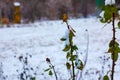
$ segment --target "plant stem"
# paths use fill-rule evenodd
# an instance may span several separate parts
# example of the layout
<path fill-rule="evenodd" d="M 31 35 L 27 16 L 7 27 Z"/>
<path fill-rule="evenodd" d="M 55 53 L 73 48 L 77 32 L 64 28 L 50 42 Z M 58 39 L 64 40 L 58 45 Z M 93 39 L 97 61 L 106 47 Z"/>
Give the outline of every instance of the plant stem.
<path fill-rule="evenodd" d="M 115 38 L 116 40 L 115 35 L 116 37 L 115 32 L 115 14 L 113 12 L 113 18 L 112 22 L 113 30 L 113 49 L 115 48 Z M 111 80 L 114 80 L 114 75 L 115 63 L 115 59 L 114 61 L 115 57 L 114 59 L 115 54 L 115 50 L 114 49 L 112 53 L 113 60 L 112 58 L 112 67 Z"/>
<path fill-rule="evenodd" d="M 51 62 L 50 64 L 53 70 L 56 80 L 58 80 L 58 78 L 54 67 Z"/>
<path fill-rule="evenodd" d="M 81 70 L 78 80 L 81 80 L 82 78 L 83 73 L 86 65 L 87 64 L 88 56 L 89 44 L 89 34 L 87 29 L 86 28 L 87 36 L 87 43 L 86 48 L 87 46 L 86 51 L 86 53 L 84 61 L 84 68 Z"/>
<path fill-rule="evenodd" d="M 74 61 L 71 61 L 72 65 L 72 80 L 75 80 L 75 68 Z M 71 56 L 73 56 L 72 43 L 69 37 L 70 47 L 71 49 L 70 50 Z M 70 25 L 69 27 L 68 22 L 66 22 L 68 30 L 70 31 Z"/>
<path fill-rule="evenodd" d="M 74 61 L 70 61 L 72 62 L 72 77 L 73 79 L 71 80 L 75 80 L 75 70 Z M 71 41 L 70 43 L 71 51 L 70 49 L 71 56 L 73 56 L 72 45 Z"/>
<path fill-rule="evenodd" d="M 58 80 L 57 75 L 55 71 L 54 66 L 52 66 L 54 74 L 55 74 L 56 80 Z"/>

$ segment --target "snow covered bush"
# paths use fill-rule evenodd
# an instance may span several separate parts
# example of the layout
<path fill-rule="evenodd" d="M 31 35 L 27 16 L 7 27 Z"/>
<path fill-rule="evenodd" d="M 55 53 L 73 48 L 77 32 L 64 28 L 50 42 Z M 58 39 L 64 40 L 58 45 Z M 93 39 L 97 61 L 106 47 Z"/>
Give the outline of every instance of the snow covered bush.
<path fill-rule="evenodd" d="M 105 0 L 105 6 L 103 8 L 103 12 L 101 12 L 100 17 L 100 21 L 103 23 L 108 23 L 106 24 L 111 23 L 112 23 L 112 30 L 113 32 L 112 39 L 109 44 L 108 54 L 109 53 L 111 53 L 112 65 L 112 69 L 110 70 L 111 74 L 112 75 L 108 76 L 108 72 L 103 78 L 105 80 L 109 80 L 109 76 L 111 79 L 112 80 L 114 80 L 115 66 L 118 59 L 118 54 L 120 53 L 120 49 L 119 44 L 116 39 L 116 32 L 115 21 L 118 20 L 118 28 L 120 28 L 120 23 L 119 16 L 120 18 L 119 14 L 120 15 L 118 10 L 115 5 L 115 0 Z"/>

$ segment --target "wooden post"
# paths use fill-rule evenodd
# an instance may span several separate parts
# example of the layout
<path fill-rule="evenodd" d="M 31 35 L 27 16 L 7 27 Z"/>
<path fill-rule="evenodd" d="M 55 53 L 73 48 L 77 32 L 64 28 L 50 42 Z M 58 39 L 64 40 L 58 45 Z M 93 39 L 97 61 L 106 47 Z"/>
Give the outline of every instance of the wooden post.
<path fill-rule="evenodd" d="M 20 24 L 21 23 L 21 19 L 20 8 L 20 3 L 18 2 L 14 2 L 14 23 Z"/>

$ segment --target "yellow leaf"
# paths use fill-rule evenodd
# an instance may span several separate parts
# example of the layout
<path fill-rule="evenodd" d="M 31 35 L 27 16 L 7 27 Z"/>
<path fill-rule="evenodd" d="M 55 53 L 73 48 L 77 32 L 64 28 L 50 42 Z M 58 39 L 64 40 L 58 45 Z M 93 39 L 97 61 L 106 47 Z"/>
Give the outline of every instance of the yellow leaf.
<path fill-rule="evenodd" d="M 62 17 L 63 21 L 63 22 L 67 22 L 68 16 L 67 14 L 63 14 L 63 19 Z"/>

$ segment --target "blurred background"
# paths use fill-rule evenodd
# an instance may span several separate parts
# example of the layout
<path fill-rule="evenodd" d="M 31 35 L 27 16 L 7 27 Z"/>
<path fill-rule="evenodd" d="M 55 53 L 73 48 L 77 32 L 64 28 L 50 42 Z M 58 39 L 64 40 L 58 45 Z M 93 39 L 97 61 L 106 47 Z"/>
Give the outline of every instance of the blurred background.
<path fill-rule="evenodd" d="M 71 18 L 75 18 L 86 17 L 84 18 L 91 16 L 98 16 L 98 15 L 100 12 L 101 6 L 105 5 L 104 4 L 104 0 L 0 0 L 0 19 L 3 20 L 1 19 L 5 18 L 7 22 L 8 21 L 12 23 L 13 22 L 14 22 L 15 15 L 17 12 L 15 11 L 15 7 L 14 2 L 19 2 L 20 4 L 19 8 L 20 8 L 17 15 L 18 15 L 21 17 L 18 19 L 23 20 L 21 21 L 25 23 L 30 22 L 34 22 L 36 20 L 52 20 L 61 19 L 62 15 L 65 13 L 67 13 Z M 120 4 L 120 0 L 116 0 L 118 4 L 119 2 Z M 20 23 L 19 21 L 18 23 Z"/>

